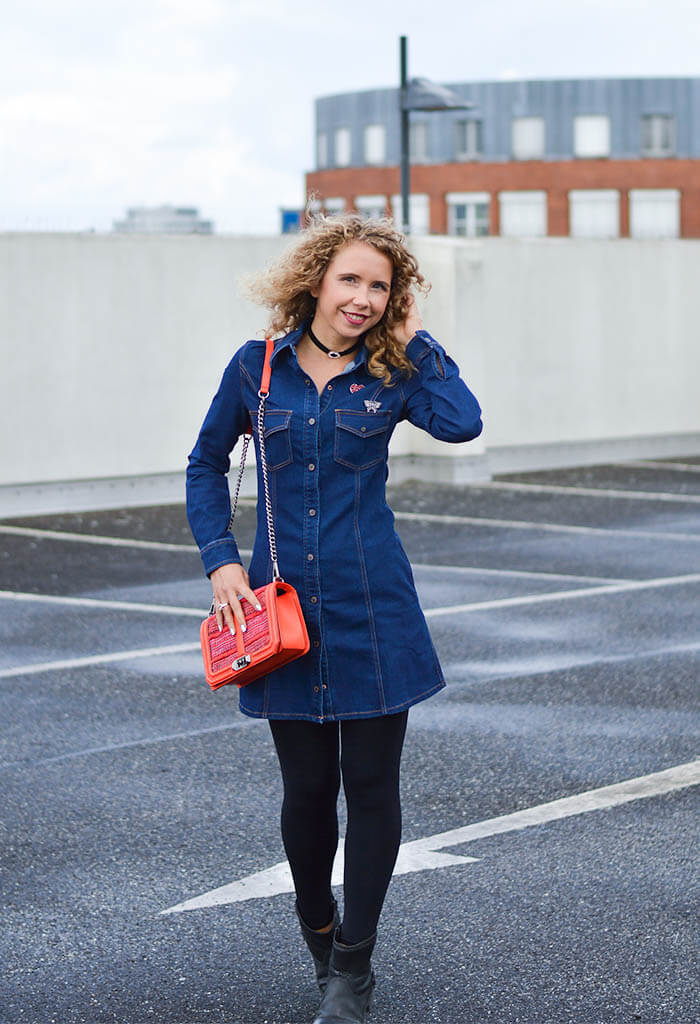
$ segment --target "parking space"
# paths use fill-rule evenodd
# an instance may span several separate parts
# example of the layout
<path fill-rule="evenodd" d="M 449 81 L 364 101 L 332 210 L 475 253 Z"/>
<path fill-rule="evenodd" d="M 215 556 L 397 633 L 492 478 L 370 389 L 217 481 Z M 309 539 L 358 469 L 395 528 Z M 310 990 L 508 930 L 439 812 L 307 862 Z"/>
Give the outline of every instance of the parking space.
<path fill-rule="evenodd" d="M 408 483 L 387 491 L 449 686 L 411 711 L 403 766 L 404 842 L 381 924 L 373 1024 L 625 1024 L 694 1024 L 700 995 L 692 954 L 697 949 L 698 731 L 700 552 L 700 457 L 515 475 L 470 488 Z M 281 785 L 266 723 L 241 717 L 230 687 L 212 694 L 202 679 L 197 629 L 211 594 L 180 505 L 8 520 L 0 523 L 0 691 L 1 883 L 4 927 L 0 1013 L 1 1024 L 143 1024 L 303 1024 L 314 1019 L 315 991 L 293 912 L 278 825 Z M 237 538 L 246 552 L 254 542 L 254 508 L 246 501 L 237 516 Z"/>

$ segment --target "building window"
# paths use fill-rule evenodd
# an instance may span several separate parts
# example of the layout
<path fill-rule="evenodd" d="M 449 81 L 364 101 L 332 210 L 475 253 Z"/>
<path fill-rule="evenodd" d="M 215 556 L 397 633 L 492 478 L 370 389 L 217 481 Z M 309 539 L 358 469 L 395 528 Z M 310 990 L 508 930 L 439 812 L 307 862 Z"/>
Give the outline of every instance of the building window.
<path fill-rule="evenodd" d="M 641 155 L 645 157 L 666 157 L 675 155 L 675 117 L 665 115 L 646 115 L 641 117 Z"/>
<path fill-rule="evenodd" d="M 584 158 L 595 158 L 608 157 L 610 153 L 610 120 L 608 116 L 574 116 L 574 156 Z"/>
<path fill-rule="evenodd" d="M 545 123 L 543 117 L 515 117 L 512 121 L 512 150 L 514 159 L 523 160 L 540 159 L 544 157 L 545 149 Z"/>
<path fill-rule="evenodd" d="M 347 128 L 340 128 L 335 131 L 334 147 L 335 165 L 339 167 L 350 165 L 351 159 L 351 131 Z"/>
<path fill-rule="evenodd" d="M 634 238 L 676 238 L 680 236 L 680 191 L 675 189 L 638 189 L 629 191 L 630 211 L 630 236 Z"/>
<path fill-rule="evenodd" d="M 499 193 L 500 225 L 500 234 L 507 237 L 539 237 L 547 235 L 547 196 L 545 191 L 536 191 L 509 191 Z"/>
<path fill-rule="evenodd" d="M 371 125 L 367 125 L 364 130 L 364 158 L 366 164 L 384 164 L 386 157 L 386 135 L 385 126 L 381 124 L 375 124 Z"/>
<path fill-rule="evenodd" d="M 430 158 L 430 127 L 427 121 L 412 121 L 410 124 L 409 134 L 410 144 L 410 160 L 414 163 L 426 163 Z"/>
<path fill-rule="evenodd" d="M 332 216 L 336 214 L 341 214 L 345 211 L 346 205 L 346 200 L 342 197 L 332 197 L 323 199 L 323 206 L 325 213 Z"/>
<path fill-rule="evenodd" d="M 355 207 L 361 215 L 367 218 L 381 218 L 386 216 L 387 196 L 378 194 L 376 195 L 360 195 L 355 197 Z"/>
<path fill-rule="evenodd" d="M 570 236 L 578 238 L 612 238 L 619 237 L 619 192 L 615 190 L 570 190 L 569 196 Z"/>
<path fill-rule="evenodd" d="M 415 235 L 425 235 L 429 233 L 429 195 L 416 193 L 409 196 L 409 221 L 411 233 Z M 391 199 L 392 211 L 394 221 L 401 229 L 402 223 L 402 205 L 400 195 L 393 195 Z"/>
<path fill-rule="evenodd" d="M 478 158 L 482 153 L 483 149 L 482 134 L 482 121 L 474 119 L 460 120 L 455 123 L 455 152 L 458 160 L 470 160 Z"/>
<path fill-rule="evenodd" d="M 447 193 L 446 200 L 448 207 L 448 235 L 470 237 L 481 237 L 489 235 L 489 207 L 490 197 L 488 193 Z"/>
<path fill-rule="evenodd" d="M 317 167 L 320 169 L 328 167 L 328 136 L 324 133 L 319 133 L 317 140 Z"/>

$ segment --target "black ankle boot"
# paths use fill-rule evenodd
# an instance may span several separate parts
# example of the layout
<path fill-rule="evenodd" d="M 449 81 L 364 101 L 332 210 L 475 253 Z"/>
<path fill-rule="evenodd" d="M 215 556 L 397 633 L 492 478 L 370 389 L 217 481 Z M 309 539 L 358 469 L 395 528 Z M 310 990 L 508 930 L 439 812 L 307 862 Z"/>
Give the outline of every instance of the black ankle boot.
<path fill-rule="evenodd" d="M 363 942 L 350 946 L 344 946 L 338 941 L 339 929 L 334 937 L 328 971 L 328 981 L 317 1016 L 312 1024 L 365 1024 L 369 1010 L 375 979 L 371 964 L 371 957 L 376 940 L 376 933 Z"/>
<path fill-rule="evenodd" d="M 339 915 L 335 898 L 332 902 L 333 911 L 332 926 L 328 932 L 319 932 L 309 927 L 300 914 L 298 904 L 295 903 L 295 908 L 300 925 L 303 937 L 312 956 L 316 973 L 317 983 L 322 994 L 324 993 L 328 979 L 328 969 L 335 932 L 340 923 Z"/>

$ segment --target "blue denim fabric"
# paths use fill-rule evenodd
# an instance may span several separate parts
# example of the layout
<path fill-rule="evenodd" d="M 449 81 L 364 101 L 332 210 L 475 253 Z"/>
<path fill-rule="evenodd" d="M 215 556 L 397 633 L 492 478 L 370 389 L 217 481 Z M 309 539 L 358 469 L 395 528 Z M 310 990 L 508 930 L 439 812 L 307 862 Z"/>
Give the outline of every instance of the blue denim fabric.
<path fill-rule="evenodd" d="M 239 690 L 241 710 L 247 715 L 277 719 L 303 719 L 319 722 L 396 713 L 440 690 L 445 682 L 416 593 L 411 567 L 394 528 L 394 517 L 386 502 L 387 446 L 395 425 L 405 418 L 444 442 L 463 442 L 477 437 L 482 429 L 479 404 L 460 377 L 457 365 L 426 331 L 418 331 L 405 350 L 417 371 L 408 379 L 395 370 L 389 387 L 368 373 L 366 348 L 319 393 L 297 361 L 295 346 L 304 333 L 302 328 L 277 341 L 274 347 L 270 393 L 265 412 L 265 439 L 281 576 L 297 589 L 312 645 L 308 654 Z M 251 421 L 257 450 L 257 399 L 266 343 L 253 339 L 242 346 L 229 363 L 190 457 L 187 475 L 187 513 L 207 574 L 223 564 L 243 561 L 229 529 L 230 505 L 227 477 L 231 449 Z M 261 586 L 272 578 L 263 499 L 258 502 L 257 534 L 249 570 L 251 587 Z M 258 495 L 264 495 L 258 458 Z"/>

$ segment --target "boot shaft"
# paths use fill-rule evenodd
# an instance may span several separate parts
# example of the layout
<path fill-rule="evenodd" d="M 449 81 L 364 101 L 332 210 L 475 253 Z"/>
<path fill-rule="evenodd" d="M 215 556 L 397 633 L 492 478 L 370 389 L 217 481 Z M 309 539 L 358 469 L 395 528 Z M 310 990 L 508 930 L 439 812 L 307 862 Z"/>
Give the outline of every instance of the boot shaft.
<path fill-rule="evenodd" d="M 340 928 L 334 937 L 328 972 L 328 983 L 314 1024 L 365 1024 L 375 984 L 375 977 L 371 965 L 371 957 L 376 940 L 376 933 L 366 940 L 352 946 L 344 946 L 339 940 Z"/>

